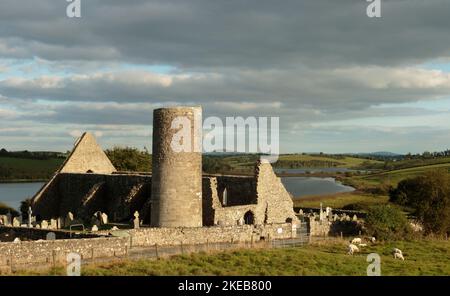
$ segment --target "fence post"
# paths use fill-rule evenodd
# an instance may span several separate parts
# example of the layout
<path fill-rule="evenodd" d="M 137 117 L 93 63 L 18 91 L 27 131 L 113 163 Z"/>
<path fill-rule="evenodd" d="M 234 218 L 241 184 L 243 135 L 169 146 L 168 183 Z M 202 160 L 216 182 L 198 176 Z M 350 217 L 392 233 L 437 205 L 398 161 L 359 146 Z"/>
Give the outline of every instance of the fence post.
<path fill-rule="evenodd" d="M 10 257 L 10 268 L 12 274 L 13 271 L 13 256 L 11 252 Z"/>
<path fill-rule="evenodd" d="M 56 250 L 52 250 L 52 254 L 53 266 L 54 270 L 56 267 Z M 55 270 L 54 271 L 55 273 Z"/>

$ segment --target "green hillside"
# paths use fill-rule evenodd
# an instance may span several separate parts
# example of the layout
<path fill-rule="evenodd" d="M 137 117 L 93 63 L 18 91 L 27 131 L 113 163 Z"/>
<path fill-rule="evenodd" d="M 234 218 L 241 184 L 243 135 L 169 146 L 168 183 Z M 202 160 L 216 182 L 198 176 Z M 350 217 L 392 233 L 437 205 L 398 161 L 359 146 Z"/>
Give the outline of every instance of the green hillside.
<path fill-rule="evenodd" d="M 377 165 L 381 165 L 383 162 L 380 161 L 353 157 L 341 155 L 311 154 L 288 154 L 286 155 L 281 155 L 277 163 L 275 163 L 275 166 L 281 168 L 287 168 L 308 167 L 312 168 L 333 167 L 342 168 L 359 169 L 363 169 L 369 166 Z"/>
<path fill-rule="evenodd" d="M 382 184 L 387 184 L 395 186 L 403 179 L 416 177 L 422 174 L 427 171 L 439 169 L 447 169 L 450 173 L 450 159 L 449 162 L 445 163 L 436 164 L 421 166 L 389 171 L 373 174 L 366 176 L 362 176 L 354 177 L 353 180 L 354 181 L 353 186 L 358 184 L 368 186 L 374 186 Z"/>
<path fill-rule="evenodd" d="M 53 174 L 63 163 L 64 159 L 60 158 L 38 159 L 33 159 L 12 157 L 8 157 L 0 156 L 0 180 L 4 181 L 23 180 L 46 180 L 50 178 Z"/>

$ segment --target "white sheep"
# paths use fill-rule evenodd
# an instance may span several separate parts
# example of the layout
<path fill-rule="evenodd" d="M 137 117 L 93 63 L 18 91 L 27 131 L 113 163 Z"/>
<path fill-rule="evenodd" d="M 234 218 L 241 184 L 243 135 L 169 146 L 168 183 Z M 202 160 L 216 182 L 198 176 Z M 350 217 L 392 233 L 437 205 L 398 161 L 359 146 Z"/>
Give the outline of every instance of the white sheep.
<path fill-rule="evenodd" d="M 361 244 L 362 243 L 362 239 L 360 238 L 354 238 L 351 242 L 351 244 Z"/>
<path fill-rule="evenodd" d="M 397 248 L 395 248 L 394 247 L 393 252 L 394 259 L 398 259 L 405 260 L 403 254 L 401 250 Z"/>
<path fill-rule="evenodd" d="M 359 248 L 355 245 L 353 244 L 349 244 L 348 247 L 348 253 L 346 254 L 352 255 L 356 252 L 359 252 Z"/>
<path fill-rule="evenodd" d="M 397 253 L 402 254 L 402 251 L 399 249 L 398 248 L 394 248 L 393 251 L 393 253 Z"/>
<path fill-rule="evenodd" d="M 400 253 L 394 253 L 394 259 L 400 259 L 404 261 L 405 260 L 402 254 Z"/>

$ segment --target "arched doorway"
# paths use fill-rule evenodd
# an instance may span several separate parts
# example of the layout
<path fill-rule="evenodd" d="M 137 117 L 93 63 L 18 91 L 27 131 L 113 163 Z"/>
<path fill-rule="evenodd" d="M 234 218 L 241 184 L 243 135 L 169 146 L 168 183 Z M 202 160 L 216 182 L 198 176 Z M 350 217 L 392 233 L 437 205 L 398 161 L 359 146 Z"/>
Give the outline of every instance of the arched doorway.
<path fill-rule="evenodd" d="M 244 215 L 244 221 L 246 225 L 253 225 L 254 223 L 254 215 L 252 211 L 247 211 Z"/>

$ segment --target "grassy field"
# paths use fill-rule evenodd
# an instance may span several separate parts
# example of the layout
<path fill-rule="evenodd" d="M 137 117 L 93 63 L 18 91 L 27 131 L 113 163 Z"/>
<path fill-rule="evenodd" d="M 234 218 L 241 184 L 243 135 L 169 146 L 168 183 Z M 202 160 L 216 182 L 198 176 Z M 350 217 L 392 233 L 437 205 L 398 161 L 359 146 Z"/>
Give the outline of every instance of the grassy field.
<path fill-rule="evenodd" d="M 444 169 L 448 170 L 450 173 L 450 163 L 446 163 L 442 164 L 439 164 L 408 168 L 404 169 L 390 171 L 364 176 L 354 176 L 350 178 L 343 178 L 344 183 L 359 188 L 374 186 L 378 186 L 381 184 L 385 184 L 395 186 L 403 179 L 416 177 L 420 175 L 429 170 Z"/>
<path fill-rule="evenodd" d="M 338 209 L 350 205 L 357 204 L 363 208 L 369 207 L 371 205 L 388 203 L 388 196 L 382 195 L 377 195 L 369 194 L 358 192 L 349 192 L 345 193 L 341 193 L 330 195 L 319 196 L 303 197 L 303 198 L 294 200 L 294 206 L 296 207 L 319 208 L 321 203 L 322 203 L 324 207 L 330 207 Z"/>
<path fill-rule="evenodd" d="M 50 178 L 57 169 L 61 166 L 64 159 L 58 158 L 53 158 L 45 160 L 29 159 L 18 158 L 10 157 L 0 157 L 0 180 L 28 180 L 35 179 L 44 180 Z"/>
<path fill-rule="evenodd" d="M 300 162 L 307 162 L 312 163 L 316 161 L 321 162 L 329 162 L 335 164 L 334 167 L 355 169 L 363 167 L 363 163 L 372 163 L 370 164 L 379 163 L 383 163 L 379 161 L 361 158 L 349 157 L 350 156 L 339 157 L 324 155 L 319 155 L 297 154 L 289 154 L 287 155 L 280 155 L 279 161 Z"/>
<path fill-rule="evenodd" d="M 402 241 L 370 245 L 354 256 L 346 255 L 346 247 L 349 241 L 337 239 L 333 241 L 324 241 L 320 243 L 297 248 L 283 249 L 244 250 L 211 254 L 201 253 L 173 257 L 168 259 L 129 261 L 83 266 L 81 275 L 90 276 L 143 275 L 338 275 L 365 276 L 368 264 L 366 261 L 367 255 L 374 252 L 381 256 L 381 275 L 450 275 L 450 241 L 439 240 Z M 394 247 L 399 248 L 404 252 L 405 261 L 393 259 L 391 252 Z M 45 273 L 64 275 L 64 268 L 59 268 Z"/>

